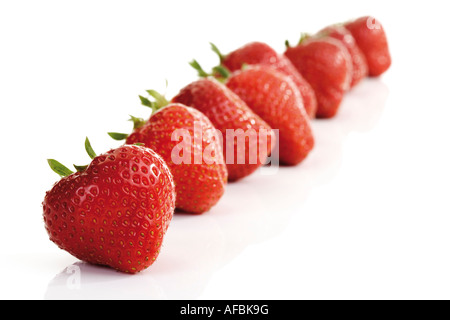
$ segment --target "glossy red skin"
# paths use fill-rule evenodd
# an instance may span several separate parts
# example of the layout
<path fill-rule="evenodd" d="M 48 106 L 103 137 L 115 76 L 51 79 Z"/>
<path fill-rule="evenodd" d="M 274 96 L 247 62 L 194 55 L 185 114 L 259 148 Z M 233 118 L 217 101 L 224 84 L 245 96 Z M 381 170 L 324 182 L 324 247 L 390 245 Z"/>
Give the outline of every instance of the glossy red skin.
<path fill-rule="evenodd" d="M 236 71 L 241 69 L 243 64 L 254 65 L 262 65 L 271 66 L 290 77 L 293 81 L 300 91 L 305 109 L 310 118 L 314 118 L 317 108 L 317 102 L 313 88 L 309 84 L 295 68 L 289 60 L 284 56 L 279 54 L 267 44 L 260 42 L 252 42 L 231 52 L 223 58 L 222 64 L 231 71 Z"/>
<path fill-rule="evenodd" d="M 270 126 L 257 115 L 247 106 L 245 102 L 225 86 L 212 78 L 204 78 L 193 82 L 182 89 L 171 101 L 176 102 L 193 107 L 205 114 L 216 128 L 223 134 L 223 150 L 224 158 L 227 159 L 227 150 L 233 150 L 234 159 L 231 163 L 227 161 L 228 181 L 236 181 L 245 177 L 251 174 L 259 168 L 265 161 L 268 154 L 262 150 L 262 157 L 257 159 L 257 163 L 251 164 L 249 160 L 249 151 L 253 148 L 258 148 L 259 142 L 258 134 L 260 129 L 265 129 L 268 133 L 267 137 L 268 145 L 267 149 L 270 153 L 273 147 L 272 141 L 273 135 Z M 249 144 L 255 139 L 249 139 L 245 145 L 245 151 L 238 145 L 237 140 L 229 141 L 227 148 L 226 129 L 247 131 L 247 129 L 254 129 L 256 133 L 256 146 Z M 245 164 L 238 164 L 238 155 L 242 155 L 245 152 Z"/>
<path fill-rule="evenodd" d="M 294 47 L 288 47 L 284 54 L 293 64 L 314 89 L 318 103 L 318 108 L 316 114 L 316 118 L 331 118 L 336 115 L 345 93 L 349 90 L 352 76 L 352 64 L 351 57 L 347 49 L 342 45 L 340 41 L 330 37 L 321 37 L 320 39 L 310 38 L 304 41 L 300 44 Z"/>
<path fill-rule="evenodd" d="M 324 36 L 328 36 L 336 39 L 340 41 L 347 49 L 351 57 L 353 67 L 351 84 L 349 85 L 352 87 L 356 86 L 360 81 L 368 76 L 368 66 L 367 61 L 363 53 L 357 45 L 355 40 L 352 35 L 344 26 L 337 25 L 327 27 L 320 31 L 317 35 L 319 37 Z"/>
<path fill-rule="evenodd" d="M 375 77 L 379 76 L 388 70 L 391 65 L 391 58 L 387 38 L 384 30 L 381 24 L 372 17 L 361 17 L 361 18 L 345 24 L 345 28 L 351 32 L 358 46 L 364 54 L 368 64 L 369 72 L 369 76 Z"/>
<path fill-rule="evenodd" d="M 304 109 L 301 97 L 298 89 L 289 77 L 282 73 L 270 67 L 258 65 L 260 66 L 251 66 L 245 69 L 234 72 L 228 80 L 226 84 L 229 88 L 244 100 L 251 109 L 269 124 L 273 129 L 279 129 L 279 155 L 280 163 L 287 165 L 297 165 L 305 159 L 314 146 L 314 138 L 309 122 L 309 118 Z"/>
<path fill-rule="evenodd" d="M 125 145 L 94 158 L 86 170 L 69 175 L 58 182 L 46 194 L 43 205 L 45 227 L 51 240 L 61 248 L 81 260 L 94 264 L 106 265 L 123 272 L 134 273 L 141 271 L 150 266 L 157 259 L 163 239 L 173 215 L 175 204 L 175 198 L 173 177 L 163 159 L 152 150 L 144 147 Z"/>
<path fill-rule="evenodd" d="M 224 193 L 228 175 L 222 152 L 222 147 L 219 139 L 215 139 L 216 135 L 216 129 L 205 115 L 197 110 L 178 103 L 172 103 L 153 114 L 143 126 L 135 130 L 127 139 L 127 144 L 141 143 L 157 152 L 166 162 L 173 174 L 176 192 L 176 207 L 186 212 L 198 214 L 206 212 L 218 202 Z M 178 144 L 187 150 L 188 144 L 184 145 L 185 140 L 172 141 L 172 135 L 174 131 L 180 129 L 187 130 L 191 138 L 190 144 L 193 148 L 187 164 L 172 160 L 172 151 Z M 201 131 L 201 140 L 195 141 L 194 135 Z M 210 157 L 211 154 L 217 161 Z"/>

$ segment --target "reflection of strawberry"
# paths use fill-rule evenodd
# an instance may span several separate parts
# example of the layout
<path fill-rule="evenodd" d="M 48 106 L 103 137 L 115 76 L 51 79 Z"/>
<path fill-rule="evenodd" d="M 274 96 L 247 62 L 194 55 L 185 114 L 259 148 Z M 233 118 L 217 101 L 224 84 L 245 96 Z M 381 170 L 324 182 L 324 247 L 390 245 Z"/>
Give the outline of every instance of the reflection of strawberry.
<path fill-rule="evenodd" d="M 223 156 L 221 142 L 216 135 L 216 130 L 207 117 L 198 110 L 179 104 L 172 103 L 162 108 L 152 115 L 146 123 L 138 126 L 126 140 L 127 144 L 141 143 L 154 150 L 161 155 L 168 165 L 174 177 L 176 192 L 176 208 L 192 213 L 202 213 L 208 210 L 217 203 L 224 193 L 228 175 Z"/>
<path fill-rule="evenodd" d="M 270 67 L 259 65 L 257 66 L 250 66 L 242 70 L 235 71 L 227 80 L 226 85 L 246 102 L 248 106 L 274 129 L 279 129 L 279 154 L 280 162 L 287 165 L 295 165 L 301 162 L 307 156 L 314 146 L 314 140 L 309 122 L 309 118 L 305 112 L 300 94 L 295 85 L 286 75 Z"/>
<path fill-rule="evenodd" d="M 175 204 L 175 199 L 173 178 L 164 160 L 152 150 L 146 147 L 125 145 L 99 156 L 95 156 L 88 167 L 77 167 L 77 172 L 73 173 L 67 168 L 54 160 L 49 160 L 50 166 L 58 173 L 64 177 L 47 192 L 43 202 L 44 221 L 50 240 L 79 259 L 95 264 L 106 265 L 123 272 L 136 273 L 150 266 L 158 256 L 164 236 L 172 218 Z"/>
<path fill-rule="evenodd" d="M 225 86 L 212 78 L 204 78 L 193 82 L 182 89 L 172 100 L 172 101 L 196 108 L 206 115 L 215 127 L 217 129 L 221 131 L 223 138 L 223 151 L 227 166 L 229 181 L 235 181 L 251 174 L 264 163 L 273 146 L 271 142 L 273 138 L 273 134 L 269 125 L 258 116 L 247 106 L 245 102 Z M 249 134 L 244 143 L 240 144 L 237 139 L 226 139 L 228 129 L 234 131 L 241 129 Z M 260 133 L 264 133 L 267 144 L 264 148 L 260 148 Z M 250 154 L 251 150 L 257 151 L 255 155 L 258 155 L 255 160 Z"/>
<path fill-rule="evenodd" d="M 314 89 L 318 103 L 318 107 L 316 115 L 319 118 L 331 118 L 336 114 L 343 98 L 345 92 L 349 89 L 352 75 L 352 64 L 351 57 L 347 49 L 342 45 L 340 41 L 330 37 L 321 37 L 319 38 L 305 38 L 301 40 L 299 44 L 293 47 L 288 46 L 284 54 L 293 64 Z"/>
<path fill-rule="evenodd" d="M 353 36 L 358 46 L 364 54 L 367 60 L 369 71 L 369 75 L 374 77 L 382 74 L 391 66 L 391 57 L 385 32 L 381 24 L 372 17 L 362 17 L 351 22 L 344 24 L 345 28 L 349 30 Z"/>
<path fill-rule="evenodd" d="M 351 84 L 352 88 L 368 75 L 368 67 L 366 59 L 364 55 L 357 45 L 352 35 L 345 27 L 337 25 L 333 25 L 323 29 L 316 35 L 317 37 L 328 36 L 336 39 L 340 41 L 347 49 L 350 54 L 352 60 L 353 70 Z"/>
<path fill-rule="evenodd" d="M 224 56 L 220 52 L 215 45 L 212 44 L 213 50 L 218 54 L 221 61 L 221 64 L 231 71 L 240 70 L 243 65 L 264 65 L 271 66 L 290 77 L 293 81 L 300 91 L 303 101 L 304 107 L 307 113 L 311 118 L 315 117 L 315 113 L 317 108 L 317 101 L 313 90 L 309 83 L 303 78 L 288 59 L 284 56 L 279 54 L 267 44 L 260 42 L 251 42 L 235 50 Z"/>

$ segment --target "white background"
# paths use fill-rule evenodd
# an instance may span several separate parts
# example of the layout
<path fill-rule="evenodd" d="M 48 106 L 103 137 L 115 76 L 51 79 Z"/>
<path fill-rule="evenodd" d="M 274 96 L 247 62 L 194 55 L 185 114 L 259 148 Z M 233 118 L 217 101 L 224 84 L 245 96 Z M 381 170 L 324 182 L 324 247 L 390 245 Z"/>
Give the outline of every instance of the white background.
<path fill-rule="evenodd" d="M 3 140 L 1 150 L 0 299 L 128 298 L 173 299 L 450 299 L 450 169 L 449 137 L 450 133 L 448 15 L 442 1 L 158 1 L 0 1 L 0 129 Z M 207 44 L 210 40 L 226 52 L 253 40 L 265 41 L 281 53 L 286 39 L 294 43 L 302 32 L 314 32 L 326 25 L 372 14 L 384 25 L 390 42 L 393 64 L 391 69 L 379 79 L 366 80 L 346 96 L 338 116 L 331 120 L 313 121 L 317 146 L 306 161 L 294 168 L 282 168 L 273 176 L 254 175 L 229 186 L 220 203 L 209 212 L 201 216 L 178 215 L 173 219 L 157 262 L 142 273 L 132 276 L 81 263 L 49 241 L 43 224 L 41 203 L 45 194 L 58 179 L 45 162 L 47 158 L 54 158 L 68 165 L 89 163 L 82 144 L 87 135 L 99 154 L 119 145 L 106 135 L 107 131 L 131 131 L 128 114 L 147 118 L 150 111 L 140 105 L 138 95 L 151 88 L 164 92 L 166 78 L 170 84 L 166 94 L 170 97 L 197 76 L 187 63 L 195 57 L 208 69 L 218 61 Z"/>

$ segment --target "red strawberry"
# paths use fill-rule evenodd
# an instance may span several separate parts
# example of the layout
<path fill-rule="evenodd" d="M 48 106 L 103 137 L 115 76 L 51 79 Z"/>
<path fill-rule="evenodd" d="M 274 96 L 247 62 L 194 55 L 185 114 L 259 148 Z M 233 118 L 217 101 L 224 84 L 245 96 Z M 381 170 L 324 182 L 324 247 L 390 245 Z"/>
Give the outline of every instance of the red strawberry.
<path fill-rule="evenodd" d="M 317 101 L 313 90 L 309 83 L 305 80 L 288 59 L 284 56 L 279 54 L 267 44 L 260 42 L 252 42 L 237 49 L 224 56 L 220 52 L 215 45 L 211 44 L 214 51 L 218 54 L 221 61 L 221 64 L 231 71 L 240 70 L 244 64 L 251 65 L 260 64 L 270 66 L 287 75 L 291 78 L 300 91 L 303 101 L 304 107 L 308 115 L 314 119 L 317 108 Z"/>
<path fill-rule="evenodd" d="M 369 75 L 373 77 L 379 76 L 389 69 L 391 62 L 391 58 L 387 38 L 384 30 L 381 24 L 372 17 L 362 17 L 351 22 L 344 24 L 345 28 L 349 30 L 353 36 L 358 46 L 364 54 L 368 63 Z"/>
<path fill-rule="evenodd" d="M 176 189 L 176 207 L 181 210 L 192 213 L 202 213 L 207 211 L 218 202 L 224 193 L 228 175 L 223 156 L 221 142 L 216 134 L 216 130 L 207 117 L 199 111 L 181 104 L 173 103 L 162 108 L 152 115 L 146 123 L 137 127 L 126 140 L 126 144 L 142 143 L 154 150 L 165 160 L 173 175 Z M 174 136 L 178 131 L 179 136 L 174 140 Z"/>
<path fill-rule="evenodd" d="M 235 71 L 227 80 L 226 85 L 246 102 L 248 106 L 274 129 L 279 129 L 279 158 L 281 163 L 288 165 L 295 165 L 301 162 L 307 156 L 314 146 L 314 140 L 308 117 L 304 109 L 301 97 L 297 88 L 290 78 L 284 74 L 270 67 L 260 65 L 258 66 L 249 66 L 243 70 Z"/>
<path fill-rule="evenodd" d="M 334 25 L 325 28 L 318 33 L 317 37 L 329 36 L 338 40 L 346 47 L 350 55 L 352 60 L 353 70 L 351 83 L 351 87 L 353 87 L 359 83 L 363 79 L 368 76 L 368 67 L 366 59 L 364 55 L 357 45 L 352 35 L 345 27 L 338 25 Z"/>
<path fill-rule="evenodd" d="M 330 37 L 321 37 L 320 39 L 310 38 L 302 39 L 298 45 L 294 47 L 288 46 L 284 54 L 293 64 L 302 75 L 311 85 L 315 92 L 318 103 L 318 109 L 316 115 L 319 118 L 331 118 L 336 114 L 343 98 L 344 94 L 349 89 L 352 75 L 352 64 L 351 57 L 347 49 L 342 45 L 340 41 Z"/>
<path fill-rule="evenodd" d="M 208 117 L 215 127 L 222 133 L 223 139 L 223 151 L 227 166 L 229 181 L 235 181 L 251 174 L 263 164 L 266 158 L 271 151 L 273 146 L 271 142 L 273 138 L 273 133 L 269 125 L 258 116 L 247 106 L 245 102 L 225 86 L 212 78 L 204 78 L 193 82 L 182 89 L 172 100 L 172 102 L 178 102 L 195 108 L 199 110 Z M 245 144 L 240 144 L 238 139 L 226 139 L 227 134 L 227 130 L 236 131 L 240 129 L 249 134 L 245 141 Z M 267 142 L 267 148 L 260 148 L 260 134 L 265 132 Z M 257 150 L 258 157 L 253 161 L 250 152 Z"/>
<path fill-rule="evenodd" d="M 163 159 L 151 149 L 140 146 L 125 145 L 99 156 L 95 156 L 89 166 L 77 168 L 78 172 L 73 173 L 55 160 L 49 160 L 50 166 L 58 173 L 64 177 L 47 192 L 43 202 L 43 214 L 45 226 L 51 241 L 77 258 L 93 264 L 106 265 L 123 272 L 136 273 L 150 266 L 158 256 L 164 236 L 172 218 L 175 204 L 173 177 Z"/>

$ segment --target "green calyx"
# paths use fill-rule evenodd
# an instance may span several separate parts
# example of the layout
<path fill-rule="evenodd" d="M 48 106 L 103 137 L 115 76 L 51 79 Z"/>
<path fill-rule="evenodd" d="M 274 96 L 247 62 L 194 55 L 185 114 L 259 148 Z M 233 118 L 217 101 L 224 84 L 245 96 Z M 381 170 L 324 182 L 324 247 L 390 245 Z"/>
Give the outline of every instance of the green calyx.
<path fill-rule="evenodd" d="M 170 102 L 166 99 L 164 95 L 161 94 L 154 90 L 146 90 L 148 94 L 152 97 L 153 97 L 154 101 L 152 101 L 146 97 L 140 96 L 139 97 L 141 101 L 142 105 L 146 106 L 152 109 L 152 113 L 153 113 L 165 106 L 167 106 Z"/>
<path fill-rule="evenodd" d="M 206 72 L 201 66 L 196 59 L 189 62 L 190 66 L 194 68 L 197 72 L 198 76 L 202 78 L 213 77 L 221 82 L 225 82 L 229 77 L 231 73 L 223 64 L 225 57 L 221 52 L 216 45 L 210 42 L 211 50 L 216 53 L 219 59 L 219 65 L 212 68 L 211 72 Z"/>
<path fill-rule="evenodd" d="M 299 40 L 298 45 L 302 44 L 304 41 L 311 37 L 311 35 L 307 33 L 301 33 L 300 39 Z"/>
<path fill-rule="evenodd" d="M 219 66 L 216 66 L 212 69 L 213 71 L 214 76 L 220 80 L 225 80 L 229 78 L 231 74 L 231 73 L 227 68 L 222 65 L 217 65 Z"/>
<path fill-rule="evenodd" d="M 195 59 L 190 62 L 189 61 L 190 66 L 194 68 L 197 72 L 199 77 L 204 78 L 208 77 L 212 75 L 211 73 L 207 73 Z"/>
<path fill-rule="evenodd" d="M 56 160 L 52 159 L 48 159 L 47 161 L 51 169 L 56 173 L 62 177 L 65 177 L 69 175 L 74 173 L 74 172 Z"/>
<path fill-rule="evenodd" d="M 301 33 L 300 39 L 299 40 L 297 44 L 298 45 L 302 44 L 304 41 L 311 37 L 311 35 L 307 33 Z M 285 45 L 286 49 L 291 47 L 290 42 L 287 40 L 285 40 Z"/>
<path fill-rule="evenodd" d="M 146 122 L 144 119 L 132 116 L 131 114 L 130 117 L 129 121 L 133 122 L 133 128 L 134 130 L 139 128 L 143 126 Z M 108 132 L 108 135 L 113 139 L 117 141 L 121 141 L 127 139 L 129 136 L 129 134 L 124 133 L 112 132 Z"/>
<path fill-rule="evenodd" d="M 290 48 L 291 46 L 289 42 L 289 40 L 285 40 L 285 46 L 286 48 Z"/>
<path fill-rule="evenodd" d="M 206 72 L 201 66 L 197 60 L 193 60 L 188 64 L 196 70 L 199 77 L 202 78 L 213 77 L 217 79 L 222 82 L 226 82 L 224 81 L 230 76 L 230 72 L 226 67 L 222 65 L 223 62 L 225 57 L 220 51 L 216 45 L 210 42 L 211 48 L 212 51 L 217 54 L 218 57 L 220 62 L 218 66 L 212 68 L 211 72 Z"/>
<path fill-rule="evenodd" d="M 140 95 L 139 97 L 142 105 L 151 108 L 153 114 L 160 109 L 166 106 L 170 103 L 163 94 L 161 94 L 155 90 L 149 89 L 151 90 L 146 90 L 146 91 L 152 99 L 151 101 L 148 97 L 144 97 Z M 168 84 L 166 80 L 166 82 L 166 88 Z"/>
<path fill-rule="evenodd" d="M 210 42 L 211 50 L 215 53 L 216 53 L 219 58 L 221 65 L 223 62 L 225 57 L 220 51 L 216 45 Z"/>
<path fill-rule="evenodd" d="M 117 141 L 122 141 L 127 139 L 129 135 L 124 133 L 112 132 L 108 132 L 108 135 L 113 139 Z"/>
<path fill-rule="evenodd" d="M 62 177 L 66 177 L 74 173 L 74 172 L 56 160 L 52 159 L 48 159 L 47 161 L 51 169 L 56 173 Z M 86 136 L 85 143 L 85 149 L 90 158 L 93 159 L 97 156 L 91 145 L 91 144 L 88 138 Z M 77 172 L 81 172 L 85 170 L 89 166 L 87 165 L 80 166 L 78 165 L 73 165 Z"/>
<path fill-rule="evenodd" d="M 85 149 L 90 158 L 93 159 L 97 156 L 90 143 L 89 139 L 86 136 L 85 143 Z"/>
<path fill-rule="evenodd" d="M 210 73 L 206 72 L 196 60 L 194 60 L 189 63 L 197 72 L 199 77 L 204 78 L 210 77 L 214 77 L 215 78 L 221 82 L 224 82 L 230 77 L 231 73 L 225 66 L 221 65 L 220 65 L 213 67 L 211 72 Z"/>
<path fill-rule="evenodd" d="M 161 94 L 155 90 L 150 89 L 145 91 L 149 94 L 150 98 L 139 95 L 139 97 L 141 104 L 151 109 L 151 114 L 150 116 L 160 109 L 166 106 L 170 103 L 163 94 Z M 142 118 L 140 118 L 130 115 L 129 121 L 133 122 L 133 130 L 140 128 L 145 125 L 146 121 Z M 116 132 L 108 132 L 108 135 L 113 139 L 119 141 L 126 140 L 129 136 L 129 134 Z M 167 80 L 166 82 L 166 88 L 167 86 Z"/>

